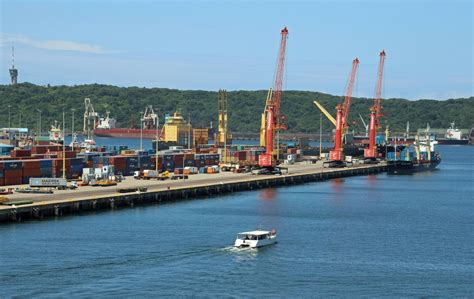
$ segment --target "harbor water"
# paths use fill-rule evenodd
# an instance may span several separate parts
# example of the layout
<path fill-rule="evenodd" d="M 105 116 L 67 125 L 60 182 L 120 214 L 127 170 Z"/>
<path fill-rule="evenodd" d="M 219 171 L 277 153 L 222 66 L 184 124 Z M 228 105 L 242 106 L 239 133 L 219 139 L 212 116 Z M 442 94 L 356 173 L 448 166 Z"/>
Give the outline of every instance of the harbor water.
<path fill-rule="evenodd" d="M 390 176 L 386 174 L 339 179 L 302 185 L 244 192 L 174 203 L 68 216 L 48 220 L 0 225 L 0 297 L 55 297 L 59 298 L 188 296 L 273 297 L 379 297 L 383 296 L 404 297 L 474 297 L 474 216 L 474 146 L 438 146 L 442 159 L 439 170 L 405 176 Z M 232 247 L 236 233 L 260 228 L 277 230 L 279 242 L 275 245 L 256 250 L 237 250 Z"/>

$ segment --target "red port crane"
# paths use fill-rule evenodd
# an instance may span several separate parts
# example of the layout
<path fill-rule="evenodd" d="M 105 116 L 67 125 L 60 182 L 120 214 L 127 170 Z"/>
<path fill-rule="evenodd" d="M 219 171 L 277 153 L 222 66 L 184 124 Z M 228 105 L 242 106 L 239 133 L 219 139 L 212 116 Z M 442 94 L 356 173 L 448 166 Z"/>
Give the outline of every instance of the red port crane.
<path fill-rule="evenodd" d="M 336 126 L 334 140 L 334 148 L 330 152 L 329 157 L 331 161 L 343 161 L 343 137 L 346 132 L 348 128 L 348 117 L 350 108 L 353 89 L 356 74 L 359 62 L 358 58 L 355 58 L 352 63 L 352 67 L 343 103 L 336 106 Z"/>
<path fill-rule="evenodd" d="M 375 92 L 374 105 L 370 109 L 369 138 L 369 147 L 364 150 L 364 157 L 368 159 L 375 159 L 377 155 L 376 135 L 376 131 L 380 128 L 380 119 L 383 115 L 382 110 L 383 108 L 381 104 L 382 85 L 383 75 L 385 56 L 386 55 L 384 49 L 380 53 L 379 64 L 378 68 L 376 88 Z"/>
<path fill-rule="evenodd" d="M 264 167 L 273 167 L 277 165 L 278 153 L 274 153 L 274 132 L 280 130 L 285 130 L 288 128 L 284 123 L 285 117 L 280 114 L 281 98 L 282 92 L 283 78 L 285 59 L 286 44 L 288 33 L 287 27 L 284 27 L 281 31 L 281 39 L 278 58 L 274 89 L 271 95 L 271 99 L 267 105 L 265 113 L 266 117 L 265 139 L 266 153 L 259 156 L 259 166 Z"/>

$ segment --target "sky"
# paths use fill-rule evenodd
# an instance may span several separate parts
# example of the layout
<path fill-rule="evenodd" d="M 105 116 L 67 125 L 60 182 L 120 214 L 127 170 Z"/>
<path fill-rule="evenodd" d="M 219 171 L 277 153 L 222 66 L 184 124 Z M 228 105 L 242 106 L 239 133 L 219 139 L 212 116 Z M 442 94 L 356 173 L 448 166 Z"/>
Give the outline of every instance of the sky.
<path fill-rule="evenodd" d="M 353 96 L 374 97 L 379 54 L 382 49 L 386 52 L 382 97 L 386 98 L 429 99 L 442 100 L 473 95 L 474 78 L 473 23 L 474 5 L 472 1 L 425 1 L 417 0 L 381 1 L 164 1 L 61 0 L 49 1 L 0 0 L 0 84 L 8 84 L 10 79 L 8 70 L 11 66 L 11 47 L 15 46 L 15 66 L 19 71 L 18 81 L 44 85 L 74 85 L 94 83 L 128 86 L 172 88 L 191 90 L 262 90 L 273 86 L 281 30 L 285 25 L 289 29 L 283 90 L 306 90 L 343 95 L 354 57 L 360 60 Z"/>

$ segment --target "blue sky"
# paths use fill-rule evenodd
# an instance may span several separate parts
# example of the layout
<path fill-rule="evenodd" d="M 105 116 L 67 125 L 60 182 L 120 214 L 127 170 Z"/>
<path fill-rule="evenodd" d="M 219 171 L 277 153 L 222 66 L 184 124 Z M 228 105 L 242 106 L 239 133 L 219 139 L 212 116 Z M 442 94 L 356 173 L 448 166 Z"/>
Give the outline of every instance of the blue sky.
<path fill-rule="evenodd" d="M 474 83 L 473 72 L 473 5 L 471 1 L 279 1 L 79 1 L 44 1 L 0 0 L 0 84 L 9 83 L 8 69 L 11 64 L 11 45 L 15 46 L 16 66 L 19 70 L 19 81 L 38 84 L 67 85 L 98 83 L 117 85 L 212 90 L 223 88 L 230 90 L 245 90 L 268 89 L 273 83 L 281 28 L 286 25 L 289 30 L 284 89 L 317 91 L 335 94 L 343 94 L 353 58 L 358 57 L 360 62 L 354 96 L 373 96 L 374 92 L 379 52 L 384 48 L 387 54 L 385 69 L 383 97 L 401 97 L 411 99 L 427 98 L 443 100 L 448 98 L 472 96 Z"/>

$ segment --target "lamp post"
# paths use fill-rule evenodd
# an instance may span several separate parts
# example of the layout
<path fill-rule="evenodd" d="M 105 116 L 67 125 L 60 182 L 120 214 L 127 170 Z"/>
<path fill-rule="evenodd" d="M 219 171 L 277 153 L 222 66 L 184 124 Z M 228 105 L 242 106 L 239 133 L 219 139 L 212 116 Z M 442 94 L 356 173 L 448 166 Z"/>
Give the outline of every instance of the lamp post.
<path fill-rule="evenodd" d="M 11 124 L 11 105 L 8 105 L 8 124 L 9 130 L 10 132 Z"/>
<path fill-rule="evenodd" d="M 143 118 L 144 112 L 140 112 L 140 151 L 144 150 L 143 149 Z"/>
<path fill-rule="evenodd" d="M 39 111 L 39 117 L 38 132 L 38 136 L 41 136 L 41 125 L 42 115 L 42 111 L 40 109 L 36 109 L 37 111 L 38 113 Z"/>
<path fill-rule="evenodd" d="M 63 175 L 63 179 L 66 179 L 66 175 L 65 154 L 65 117 L 64 106 L 63 109 L 63 123 L 62 121 L 63 127 L 63 157 L 62 162 L 63 166 L 62 169 Z"/>
<path fill-rule="evenodd" d="M 156 135 L 155 152 L 155 161 L 156 169 L 155 169 L 158 174 L 159 171 L 159 159 L 158 155 L 159 141 L 159 135 L 158 131 L 159 127 L 159 118 L 157 114 L 156 119 Z"/>
<path fill-rule="evenodd" d="M 319 157 L 321 160 L 322 148 L 322 113 L 320 113 L 320 135 L 319 140 L 320 138 L 319 153 Z"/>
<path fill-rule="evenodd" d="M 72 127 L 71 129 L 72 139 L 71 143 L 72 147 L 73 152 L 74 150 L 74 140 L 75 142 L 74 138 L 75 140 L 74 135 L 74 115 L 75 109 L 73 108 L 71 109 L 72 113 Z"/>

